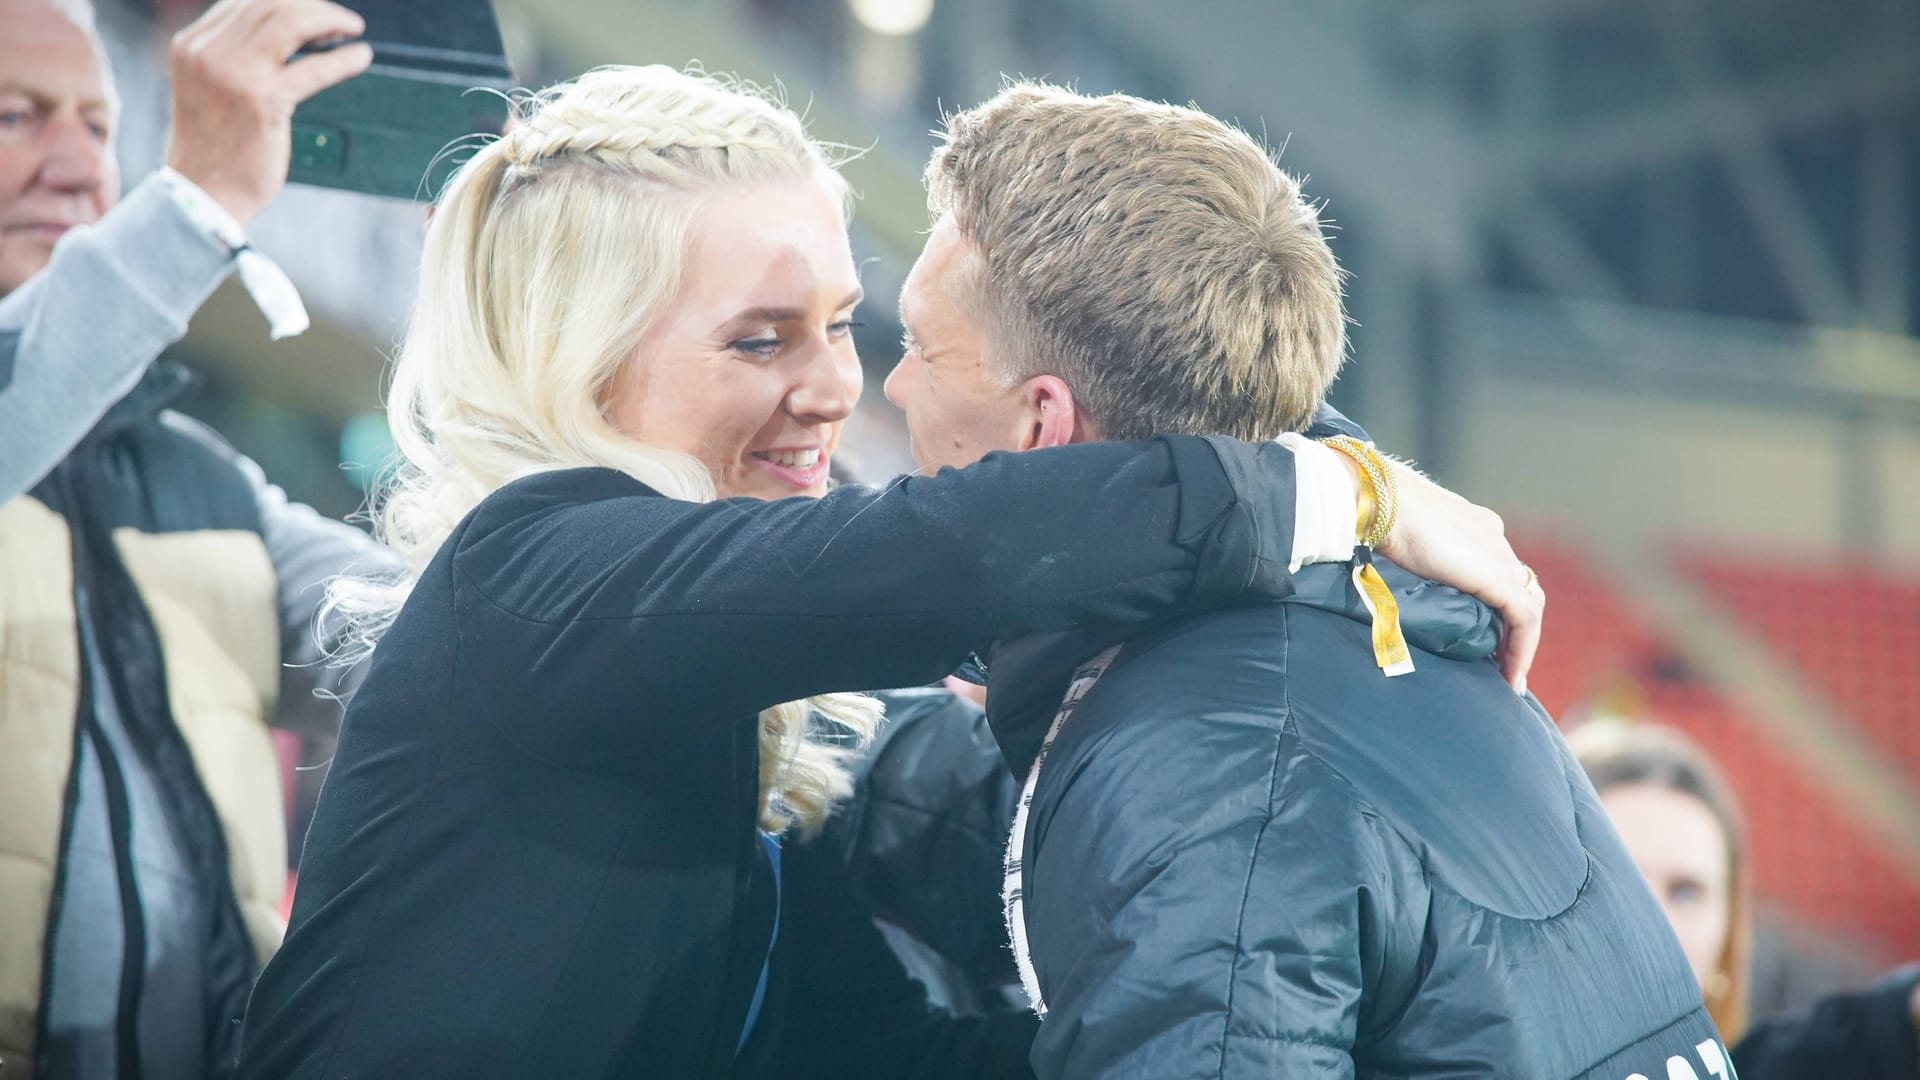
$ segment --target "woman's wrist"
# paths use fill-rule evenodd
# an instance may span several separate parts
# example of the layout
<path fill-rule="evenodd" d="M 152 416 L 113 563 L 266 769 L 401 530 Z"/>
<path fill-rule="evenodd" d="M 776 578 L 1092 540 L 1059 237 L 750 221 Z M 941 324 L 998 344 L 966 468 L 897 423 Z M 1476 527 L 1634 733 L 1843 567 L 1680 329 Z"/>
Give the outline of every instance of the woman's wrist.
<path fill-rule="evenodd" d="M 1363 477 L 1358 464 L 1344 455 L 1302 435 L 1289 433 L 1276 440 L 1294 454 L 1296 485 L 1295 525 L 1291 569 L 1296 571 L 1308 563 L 1345 562 L 1351 558 L 1355 544 L 1354 526 L 1363 489 Z"/>
<path fill-rule="evenodd" d="M 1355 529 L 1358 544 L 1371 549 L 1381 548 L 1390 536 L 1398 516 L 1398 495 L 1390 464 L 1371 443 L 1347 435 L 1338 435 L 1319 440 L 1321 444 L 1339 453 L 1353 463 L 1360 475 L 1359 507 Z"/>

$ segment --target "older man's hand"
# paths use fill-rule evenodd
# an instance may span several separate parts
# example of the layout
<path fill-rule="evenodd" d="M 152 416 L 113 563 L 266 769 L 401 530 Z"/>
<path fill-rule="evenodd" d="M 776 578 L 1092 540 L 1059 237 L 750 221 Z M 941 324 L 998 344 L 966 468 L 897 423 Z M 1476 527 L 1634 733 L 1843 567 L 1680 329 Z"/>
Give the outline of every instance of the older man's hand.
<path fill-rule="evenodd" d="M 365 29 L 359 14 L 325 0 L 222 0 L 174 37 L 171 49 L 173 96 L 168 164 L 215 199 L 244 226 L 284 187 L 290 164 L 292 112 L 297 104 L 321 90 L 359 74 L 372 62 L 371 47 L 360 42 L 294 59 L 294 54 L 308 44 L 358 37 Z"/>
<path fill-rule="evenodd" d="M 1500 647 L 1500 670 L 1517 691 L 1525 692 L 1527 676 L 1539 644 L 1546 596 L 1535 574 L 1520 561 L 1505 537 L 1504 523 L 1498 514 L 1444 489 L 1410 467 L 1392 461 L 1400 508 L 1399 521 L 1381 547 L 1381 554 L 1407 570 L 1476 596 L 1500 614 L 1505 628 Z"/>

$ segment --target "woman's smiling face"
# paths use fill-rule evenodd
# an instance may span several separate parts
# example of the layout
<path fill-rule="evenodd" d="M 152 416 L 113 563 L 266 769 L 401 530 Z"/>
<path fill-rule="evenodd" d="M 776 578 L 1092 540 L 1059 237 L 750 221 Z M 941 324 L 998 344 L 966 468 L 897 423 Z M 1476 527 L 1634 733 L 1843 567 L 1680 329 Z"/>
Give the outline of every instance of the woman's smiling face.
<path fill-rule="evenodd" d="M 842 212 L 834 197 L 819 183 L 758 185 L 709 195 L 696 213 L 680 291 L 615 376 L 604 403 L 609 420 L 628 438 L 689 453 L 710 470 L 720 497 L 774 498 L 825 493 L 831 455 L 862 390 L 862 372 L 851 337 L 852 312 L 862 297 Z"/>

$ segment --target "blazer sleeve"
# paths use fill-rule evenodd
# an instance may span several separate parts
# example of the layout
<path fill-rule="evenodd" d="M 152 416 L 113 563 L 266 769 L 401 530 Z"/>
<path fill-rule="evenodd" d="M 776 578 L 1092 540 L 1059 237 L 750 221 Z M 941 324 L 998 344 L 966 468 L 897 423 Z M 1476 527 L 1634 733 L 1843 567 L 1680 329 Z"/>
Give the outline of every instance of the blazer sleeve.
<path fill-rule="evenodd" d="M 1171 438 L 1136 444 L 1092 444 L 992 457 L 970 468 L 875 488 L 842 488 L 822 498 L 694 504 L 667 499 L 608 469 L 542 475 L 504 488 L 473 514 L 449 544 L 461 653 L 469 671 L 512 672 L 524 700 L 502 700 L 494 712 L 510 734 L 546 743 L 549 754 L 603 757 L 607 743 L 654 719 L 682 728 L 688 716 L 734 716 L 824 692 L 936 680 L 992 640 L 1077 625 L 1117 629 L 1246 597 L 1288 594 L 1294 504 L 1293 455 L 1283 447 L 1208 438 Z M 555 725 L 555 695 L 592 687 L 592 717 Z"/>

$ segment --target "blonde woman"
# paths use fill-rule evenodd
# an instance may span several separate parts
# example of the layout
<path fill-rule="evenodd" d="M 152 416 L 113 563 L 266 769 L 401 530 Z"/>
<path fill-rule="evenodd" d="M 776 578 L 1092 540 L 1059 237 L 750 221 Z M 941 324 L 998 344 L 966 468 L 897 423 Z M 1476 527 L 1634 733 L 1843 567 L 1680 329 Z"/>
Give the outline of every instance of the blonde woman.
<path fill-rule="evenodd" d="M 828 464 L 861 385 L 849 324 L 861 296 L 845 228 L 847 187 L 790 111 L 709 79 L 649 68 L 599 70 L 532 101 L 509 134 L 475 153 L 443 195 L 427 234 L 415 317 L 395 370 L 389 417 L 406 463 L 380 508 L 381 535 L 412 568 L 400 583 L 355 583 L 338 597 L 377 643 L 311 828 L 289 935 L 249 1004 L 240 1072 L 251 1077 L 751 1075 L 775 1056 L 788 994 L 864 1008 L 843 972 L 789 972 L 782 962 L 780 834 L 817 825 L 848 787 L 844 761 L 879 719 L 870 701 L 834 691 L 934 681 L 995 639 L 1076 625 L 1116 632 L 1183 611 L 1287 590 L 1293 560 L 1346 555 L 1358 480 L 1341 466 L 1279 447 L 1187 438 L 1083 446 L 1002 458 L 881 489 L 827 489 Z M 1394 555 L 1434 575 L 1474 581 L 1517 570 L 1508 548 L 1419 506 Z"/>

